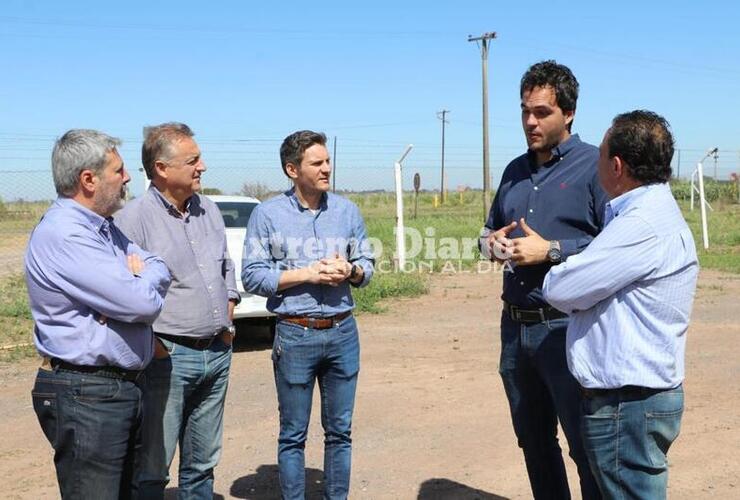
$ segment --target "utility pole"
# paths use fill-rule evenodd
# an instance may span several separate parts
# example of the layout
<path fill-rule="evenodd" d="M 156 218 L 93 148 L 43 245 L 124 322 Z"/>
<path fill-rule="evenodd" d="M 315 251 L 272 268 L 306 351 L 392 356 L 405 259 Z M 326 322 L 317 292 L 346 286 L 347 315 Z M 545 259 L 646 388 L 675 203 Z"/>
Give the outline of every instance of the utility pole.
<path fill-rule="evenodd" d="M 440 198 L 443 204 L 446 200 L 445 183 L 445 174 L 444 170 L 445 160 L 445 124 L 450 122 L 446 120 L 446 114 L 450 112 L 449 110 L 444 110 L 437 113 L 437 117 L 441 120 L 442 124 L 442 131 L 441 154 L 441 171 Z"/>
<path fill-rule="evenodd" d="M 718 182 L 718 157 L 719 157 L 717 148 L 715 148 L 713 153 L 714 167 L 714 180 Z"/>
<path fill-rule="evenodd" d="M 336 165 L 337 167 L 336 158 L 337 139 L 334 135 L 333 144 L 332 167 L 332 192 L 336 192 Z"/>
<path fill-rule="evenodd" d="M 495 39 L 497 36 L 496 32 L 487 32 L 478 37 L 469 36 L 467 41 L 471 42 L 475 41 L 480 48 L 482 61 L 482 98 L 483 120 L 483 203 L 484 207 L 483 212 L 484 219 L 486 218 L 491 202 L 490 174 L 489 163 L 488 112 L 488 92 L 487 65 L 489 41 Z"/>

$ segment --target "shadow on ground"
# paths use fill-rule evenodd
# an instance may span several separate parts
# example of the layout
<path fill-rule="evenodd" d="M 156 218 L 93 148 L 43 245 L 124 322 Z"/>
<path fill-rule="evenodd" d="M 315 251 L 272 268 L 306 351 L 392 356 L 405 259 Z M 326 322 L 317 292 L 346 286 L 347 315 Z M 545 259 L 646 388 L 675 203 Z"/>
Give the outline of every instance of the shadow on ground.
<path fill-rule="evenodd" d="M 436 478 L 424 481 L 421 485 L 418 496 L 418 500 L 508 500 L 508 498 L 470 487 L 460 483 L 448 479 Z"/>
<path fill-rule="evenodd" d="M 268 465 L 260 465 L 255 474 L 248 475 L 235 480 L 230 489 L 230 493 L 233 497 L 251 500 L 274 500 L 280 498 L 278 467 L 275 463 Z M 322 498 L 323 490 L 323 471 L 306 467 L 306 500 L 318 500 Z"/>

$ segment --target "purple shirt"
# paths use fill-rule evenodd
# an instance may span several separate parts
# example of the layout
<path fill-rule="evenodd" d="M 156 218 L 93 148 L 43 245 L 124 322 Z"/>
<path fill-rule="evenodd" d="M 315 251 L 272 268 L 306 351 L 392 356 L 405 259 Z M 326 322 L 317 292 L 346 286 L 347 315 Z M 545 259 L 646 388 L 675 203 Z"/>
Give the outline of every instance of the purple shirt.
<path fill-rule="evenodd" d="M 112 222 L 89 210 L 72 199 L 60 197 L 54 202 L 31 234 L 25 259 L 26 278 L 32 314 L 35 321 L 35 343 L 39 354 L 79 365 L 114 366 L 129 369 L 143 369 L 153 357 L 153 339 L 151 325 L 163 307 L 165 294 L 170 283 L 170 275 L 161 259 L 144 251 L 124 236 Z M 128 254 L 138 254 L 146 265 L 140 275 L 133 275 L 126 265 Z M 101 323 L 101 316 L 108 318 Z"/>
<path fill-rule="evenodd" d="M 168 292 L 163 310 L 153 326 L 155 332 L 173 335 L 202 338 L 211 336 L 231 324 L 228 314 L 228 300 L 239 302 L 240 296 L 236 287 L 234 265 L 228 253 L 223 219 L 217 205 L 206 197 L 195 194 L 188 200 L 186 213 L 182 214 L 152 185 L 144 195 L 130 202 L 115 215 L 115 221 L 126 235 L 143 248 L 162 257 L 172 275 L 172 284 Z"/>

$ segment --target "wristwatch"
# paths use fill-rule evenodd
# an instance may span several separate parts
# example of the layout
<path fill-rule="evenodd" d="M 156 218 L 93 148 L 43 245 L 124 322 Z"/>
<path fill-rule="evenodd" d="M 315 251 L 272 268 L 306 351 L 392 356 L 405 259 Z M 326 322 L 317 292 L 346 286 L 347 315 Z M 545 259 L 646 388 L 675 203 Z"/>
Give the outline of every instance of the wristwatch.
<path fill-rule="evenodd" d="M 547 253 L 547 259 L 553 263 L 557 263 L 561 262 L 562 256 L 559 240 L 553 240 L 549 242 L 549 249 Z"/>
<path fill-rule="evenodd" d="M 227 327 L 226 330 L 231 336 L 233 338 L 236 334 L 236 329 L 234 325 L 232 324 Z"/>
<path fill-rule="evenodd" d="M 348 279 L 351 280 L 355 279 L 359 273 L 359 266 L 355 264 L 352 264 L 350 273 Z"/>

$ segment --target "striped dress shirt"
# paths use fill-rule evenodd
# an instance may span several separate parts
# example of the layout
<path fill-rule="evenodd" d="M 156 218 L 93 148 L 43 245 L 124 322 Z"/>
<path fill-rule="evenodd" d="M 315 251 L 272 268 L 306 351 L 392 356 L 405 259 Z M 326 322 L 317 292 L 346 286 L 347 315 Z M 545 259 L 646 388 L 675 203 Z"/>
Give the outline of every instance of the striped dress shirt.
<path fill-rule="evenodd" d="M 545 278 L 543 292 L 547 301 L 555 307 L 571 315 L 566 342 L 568 367 L 579 383 L 585 388 L 617 388 L 630 385 L 661 389 L 674 388 L 683 382 L 686 336 L 698 272 L 698 264 L 694 239 L 667 184 L 652 184 L 633 189 L 610 201 L 605 208 L 605 228 L 582 253 L 570 257 L 563 263 L 551 269 Z"/>

